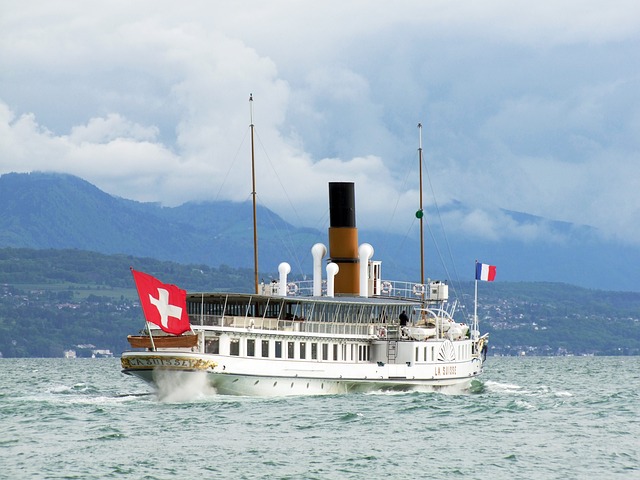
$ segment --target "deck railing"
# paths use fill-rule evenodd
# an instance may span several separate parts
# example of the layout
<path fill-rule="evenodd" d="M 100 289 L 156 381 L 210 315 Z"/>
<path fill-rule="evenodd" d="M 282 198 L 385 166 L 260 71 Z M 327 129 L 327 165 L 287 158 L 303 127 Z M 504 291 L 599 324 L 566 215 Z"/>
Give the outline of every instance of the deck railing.
<path fill-rule="evenodd" d="M 426 284 L 402 281 L 385 280 L 377 282 L 370 290 L 369 295 L 373 297 L 406 299 L 413 300 L 419 300 L 426 297 L 429 293 L 429 286 Z M 304 281 L 289 282 L 287 285 L 287 296 L 313 296 L 313 280 L 302 280 Z M 326 296 L 326 279 L 322 283 L 322 296 Z"/>
<path fill-rule="evenodd" d="M 388 324 L 332 322 L 286 320 L 274 318 L 259 318 L 240 316 L 200 315 L 194 315 L 190 317 L 191 325 L 198 326 L 229 327 L 262 330 L 274 330 L 288 332 L 301 332 L 319 334 L 336 335 L 386 336 L 398 331 L 396 326 Z"/>

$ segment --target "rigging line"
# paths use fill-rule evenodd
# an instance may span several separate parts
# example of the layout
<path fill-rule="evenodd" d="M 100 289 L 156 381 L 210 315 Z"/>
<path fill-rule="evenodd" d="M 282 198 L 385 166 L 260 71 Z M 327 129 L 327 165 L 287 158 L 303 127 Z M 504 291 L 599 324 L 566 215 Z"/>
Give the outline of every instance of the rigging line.
<path fill-rule="evenodd" d="M 440 261 L 445 272 L 446 278 L 452 278 L 449 272 L 436 238 L 431 226 L 430 222 L 426 222 L 429 233 L 433 242 Z M 454 290 L 455 293 L 455 287 Z"/>
<path fill-rule="evenodd" d="M 266 208 L 266 216 L 269 220 L 270 223 L 284 247 L 285 251 L 294 259 L 297 270 L 302 274 L 304 273 L 302 269 L 301 259 L 300 259 L 295 250 L 295 245 L 292 239 L 292 235 L 287 235 L 289 232 L 288 228 L 283 234 L 283 231 L 274 220 L 278 217 L 287 227 L 289 223 L 285 221 L 265 205 L 259 196 L 260 204 Z M 310 256 L 310 249 L 309 254 Z"/>
<path fill-rule="evenodd" d="M 410 233 L 414 228 L 417 219 L 414 216 L 411 223 L 408 227 L 404 235 L 400 236 L 400 243 L 397 247 L 397 251 L 402 251 L 405 243 L 410 237 Z M 396 260 L 394 260 L 395 256 L 392 255 L 385 259 L 385 262 L 397 268 L 400 266 Z M 409 281 L 413 281 L 413 274 L 409 273 L 407 277 Z"/>
<path fill-rule="evenodd" d="M 401 197 L 401 193 L 396 196 L 396 201 L 389 217 L 386 227 L 383 231 L 383 236 L 382 238 L 383 242 L 379 252 L 384 253 L 387 249 L 387 245 L 391 242 L 389 238 L 393 222 L 397 213 Z M 401 184 L 400 192 L 404 192 L 407 191 L 407 187 L 410 175 L 411 175 L 411 169 L 407 161 L 407 166 L 405 169 L 405 174 Z M 413 220 L 409 228 L 401 240 L 401 246 L 409 238 L 410 232 L 415 222 L 415 217 Z"/>
<path fill-rule="evenodd" d="M 243 147 L 246 141 L 249 130 L 249 126 L 245 131 L 245 133 L 240 144 L 237 149 L 232 161 L 229 166 L 229 167 L 217 192 L 215 196 L 214 201 L 218 201 L 223 187 L 225 184 L 233 167 L 236 165 L 241 148 Z"/>
<path fill-rule="evenodd" d="M 380 250 L 384 251 L 389 240 L 389 233 L 398 208 L 401 196 L 398 195 L 387 226 L 384 232 L 384 236 L 383 238 L 385 242 Z M 408 190 L 409 181 L 412 171 L 414 171 L 412 167 L 413 163 L 405 162 L 406 167 L 404 171 L 404 176 L 401 185 L 401 192 L 404 192 Z M 404 235 L 401 238 L 400 245 L 396 248 L 401 251 L 405 243 L 411 236 L 411 231 L 413 230 L 417 220 L 415 215 L 412 215 L 412 221 Z M 390 263 L 397 266 L 397 264 L 391 260 Z M 415 152 L 419 158 L 419 150 Z M 425 164 L 424 157 L 422 161 L 423 166 Z M 393 258 L 392 254 L 391 258 Z M 441 261 L 443 263 L 442 258 Z M 435 238 L 434 243 L 435 245 Z"/>
<path fill-rule="evenodd" d="M 415 214 L 411 216 L 412 220 L 403 236 L 399 234 L 401 244 L 397 245 L 394 252 L 387 252 L 388 246 L 391 241 L 390 238 L 392 225 L 397 213 L 401 198 L 401 193 L 396 196 L 396 200 L 390 215 L 386 226 L 383 231 L 382 242 L 379 249 L 376 245 L 376 249 L 379 257 L 385 258 L 385 262 L 395 267 L 399 267 L 399 265 L 394 259 L 398 251 L 402 251 L 405 244 L 411 237 L 411 233 L 416 223 L 416 219 Z M 400 184 L 400 192 L 404 192 L 412 189 L 408 187 L 412 171 L 413 162 L 404 162 L 405 166 L 404 175 Z M 411 279 L 414 275 L 410 274 L 407 278 Z"/>
<path fill-rule="evenodd" d="M 309 233 L 311 237 L 315 238 L 315 241 L 309 243 L 321 243 L 327 247 L 327 254 L 328 252 L 328 247 L 326 239 L 326 234 L 322 232 L 327 232 L 329 225 L 329 210 L 327 209 L 315 224 L 320 226 L 313 229 L 313 234 Z M 301 265 L 306 263 L 308 261 L 312 260 L 311 247 L 303 250 L 304 254 L 300 260 L 300 267 L 299 271 L 302 278 L 306 280 L 309 273 L 304 271 Z"/>
<path fill-rule="evenodd" d="M 258 141 L 259 142 L 263 152 L 282 189 L 288 202 L 292 209 L 298 221 L 302 224 L 300 217 L 297 212 L 293 203 L 288 195 L 283 183 L 282 182 L 275 167 L 268 154 L 262 142 L 260 137 L 259 132 L 255 131 L 256 136 Z"/>
<path fill-rule="evenodd" d="M 445 272 L 446 278 L 452 279 L 452 288 L 454 296 L 461 304 L 463 309 L 466 311 L 466 304 L 460 294 L 462 290 L 461 288 L 459 279 L 453 277 L 450 273 L 441 251 L 430 222 L 426 222 L 429 233 L 432 240 L 434 244 L 438 257 Z M 455 263 L 452 258 L 452 262 L 454 265 L 454 271 L 455 269 Z M 451 254 L 451 251 L 449 247 L 449 254 Z M 442 229 L 444 227 L 441 222 Z M 447 243 L 446 240 L 446 235 L 445 238 L 445 243 Z"/>
<path fill-rule="evenodd" d="M 287 228 L 284 234 L 274 221 L 274 216 L 269 213 L 276 214 L 274 209 L 270 209 L 268 205 L 264 202 L 259 194 L 256 194 L 257 202 L 268 211 L 267 217 L 278 234 L 278 237 L 286 250 L 294 260 L 295 266 L 302 276 L 304 276 L 304 271 L 301 263 L 311 256 L 311 251 L 309 250 L 302 259 L 296 254 L 294 247 L 294 243 L 290 234 L 290 223 L 280 217 Z M 298 222 L 302 224 L 300 217 L 280 178 L 262 142 L 256 127 L 254 125 L 254 133 L 270 166 L 276 177 L 288 202 L 292 209 Z M 328 223 L 329 213 L 327 209 L 320 220 L 325 227 Z M 323 238 L 318 238 L 318 241 L 322 241 Z M 290 238 L 289 242 L 285 241 Z"/>
<path fill-rule="evenodd" d="M 428 231 L 433 242 L 438 255 L 440 261 L 445 272 L 445 277 L 451 279 L 453 278 L 450 273 L 445 262 L 440 249 L 436 240 L 434 231 L 432 230 L 430 222 L 426 222 Z M 460 309 L 464 311 L 466 316 L 467 306 L 461 294 L 462 290 L 459 280 L 452 279 L 452 292 L 454 296 L 460 305 Z M 455 269 L 455 262 L 451 261 L 454 265 L 454 271 Z M 450 248 L 448 253 L 451 253 Z M 458 286 L 456 288 L 456 282 Z"/>
<path fill-rule="evenodd" d="M 274 227 L 280 234 L 281 240 L 288 252 L 294 259 L 300 276 L 305 277 L 308 272 L 304 272 L 303 264 L 311 259 L 311 248 L 306 248 L 303 250 L 304 254 L 300 258 L 299 254 L 300 252 L 295 249 L 295 243 L 292 235 L 286 235 L 289 233 L 289 229 L 283 234 L 274 223 Z M 318 243 L 323 243 L 324 237 L 319 229 L 308 235 L 315 240 L 312 242 L 306 242 L 311 244 Z M 324 231 L 326 231 L 328 224 L 328 211 L 324 218 Z M 291 224 L 284 222 L 287 227 Z M 289 239 L 288 243 L 284 240 Z"/>
<path fill-rule="evenodd" d="M 296 256 L 292 251 L 291 245 L 287 244 L 284 240 L 285 236 L 281 232 L 274 219 L 277 215 L 262 201 L 260 196 L 256 193 L 256 201 L 258 205 L 264 208 L 263 214 L 261 218 L 267 218 L 271 226 L 272 226 L 276 233 L 277 238 L 279 238 L 285 249 L 291 256 L 295 258 Z M 246 201 L 253 198 L 253 194 L 249 194 Z"/>
<path fill-rule="evenodd" d="M 283 183 L 268 154 L 265 147 L 261 140 L 260 135 L 254 127 L 254 132 L 265 156 L 280 185 L 283 192 L 293 212 L 295 217 L 301 226 L 303 223 L 285 188 Z M 299 271 L 302 271 L 300 259 L 295 254 L 291 254 L 295 257 L 295 261 L 298 266 Z M 284 223 L 288 225 L 288 221 Z"/>
<path fill-rule="evenodd" d="M 440 250 L 437 246 L 433 231 L 431 229 L 430 225 L 428 225 L 429 230 L 439 255 L 447 277 L 452 279 L 458 286 L 457 288 L 462 292 L 460 278 L 453 256 L 450 243 L 447 236 L 439 205 L 437 201 L 429 172 L 429 171 L 424 164 L 424 168 L 431 193 L 433 198 L 434 204 L 446 244 L 449 257 L 453 266 L 455 277 L 450 276 L 449 272 L 441 255 Z M 459 295 L 454 285 L 454 294 L 466 310 L 466 305 Z"/>

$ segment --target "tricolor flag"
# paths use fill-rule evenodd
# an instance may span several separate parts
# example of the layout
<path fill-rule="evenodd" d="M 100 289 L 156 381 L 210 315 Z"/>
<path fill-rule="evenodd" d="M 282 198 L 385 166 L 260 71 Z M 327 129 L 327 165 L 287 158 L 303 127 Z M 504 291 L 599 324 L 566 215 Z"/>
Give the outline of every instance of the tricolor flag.
<path fill-rule="evenodd" d="M 476 280 L 487 281 L 494 281 L 496 274 L 496 266 L 480 263 L 476 263 Z"/>
<path fill-rule="evenodd" d="M 146 320 L 159 326 L 163 331 L 175 335 L 179 335 L 191 329 L 186 307 L 186 291 L 174 285 L 164 284 L 154 277 L 145 273 L 137 271 L 131 268 L 140 299 L 143 312 Z"/>

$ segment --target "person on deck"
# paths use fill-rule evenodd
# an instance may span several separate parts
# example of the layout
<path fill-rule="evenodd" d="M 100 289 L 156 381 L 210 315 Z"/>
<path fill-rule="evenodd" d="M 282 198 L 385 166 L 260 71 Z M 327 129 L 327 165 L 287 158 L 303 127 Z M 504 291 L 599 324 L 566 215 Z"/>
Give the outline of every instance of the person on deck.
<path fill-rule="evenodd" d="M 402 311 L 400 315 L 399 316 L 400 322 L 400 326 L 403 327 L 407 326 L 409 319 L 407 315 L 406 316 L 406 311 Z"/>

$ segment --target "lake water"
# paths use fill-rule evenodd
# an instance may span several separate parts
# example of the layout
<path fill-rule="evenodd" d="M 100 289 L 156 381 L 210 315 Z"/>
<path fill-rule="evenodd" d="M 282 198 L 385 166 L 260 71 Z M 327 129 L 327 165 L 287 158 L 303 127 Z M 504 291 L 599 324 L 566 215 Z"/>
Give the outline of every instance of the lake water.
<path fill-rule="evenodd" d="M 472 393 L 457 395 L 425 392 L 281 398 L 221 397 L 197 384 L 161 398 L 139 380 L 121 374 L 118 359 L 0 359 L 0 479 L 188 479 L 374 479 L 378 478 L 481 479 L 640 479 L 640 357 L 597 357 L 503 358 L 489 357 L 481 381 L 473 385 Z"/>

